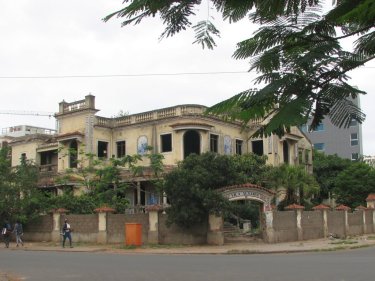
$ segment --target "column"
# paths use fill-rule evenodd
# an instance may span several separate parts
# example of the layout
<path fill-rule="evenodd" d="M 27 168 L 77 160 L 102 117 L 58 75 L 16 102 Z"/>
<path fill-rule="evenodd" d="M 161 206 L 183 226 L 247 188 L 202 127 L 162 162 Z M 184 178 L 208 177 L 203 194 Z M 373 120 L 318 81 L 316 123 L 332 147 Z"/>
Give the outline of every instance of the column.
<path fill-rule="evenodd" d="M 344 225 L 345 223 L 344 233 L 345 237 L 343 238 L 346 238 L 348 236 L 349 230 L 348 213 L 348 211 L 346 210 L 344 210 Z"/>
<path fill-rule="evenodd" d="M 60 217 L 61 217 L 60 213 L 54 212 L 52 214 L 53 225 L 53 229 L 51 235 L 51 240 L 54 242 L 59 242 L 61 238 L 60 235 Z"/>
<path fill-rule="evenodd" d="M 139 180 L 137 183 L 137 206 L 139 207 L 141 204 L 141 188 Z"/>
<path fill-rule="evenodd" d="M 275 232 L 273 226 L 273 211 L 266 211 L 264 212 L 265 220 L 265 230 L 264 237 L 265 242 L 270 243 L 275 243 Z"/>
<path fill-rule="evenodd" d="M 148 211 L 149 219 L 148 241 L 148 243 L 153 244 L 159 244 L 159 225 L 158 221 L 159 211 L 163 208 L 159 205 L 155 205 L 151 206 L 148 206 L 147 211 Z"/>
<path fill-rule="evenodd" d="M 212 245 L 223 245 L 224 243 L 223 222 L 223 217 L 220 215 L 213 214 L 209 214 L 208 223 L 207 242 L 207 244 Z"/>
<path fill-rule="evenodd" d="M 363 229 L 363 234 L 366 234 L 367 232 L 366 217 L 366 210 L 362 210 L 362 218 L 363 216 L 362 222 L 363 226 L 362 231 Z"/>
<path fill-rule="evenodd" d="M 60 242 L 61 238 L 61 234 L 60 236 L 62 226 L 61 221 L 61 215 L 64 215 L 69 211 L 63 208 L 59 208 L 52 211 L 53 228 L 51 234 L 51 241 L 56 242 Z"/>
<path fill-rule="evenodd" d="M 303 240 L 303 231 L 301 222 L 302 218 L 302 209 L 296 209 L 296 217 L 297 233 L 297 238 L 299 241 Z"/>
<path fill-rule="evenodd" d="M 108 213 L 110 213 L 116 211 L 112 208 L 108 207 L 103 207 L 95 209 L 95 213 L 96 211 L 98 215 L 98 228 L 97 243 L 105 244 L 108 242 L 107 231 L 107 225 Z"/>
<path fill-rule="evenodd" d="M 163 197 L 162 201 L 163 200 L 162 204 L 163 208 L 163 214 L 166 214 L 166 211 L 165 210 L 168 204 L 167 201 L 167 196 L 165 192 L 163 192 Z"/>
<path fill-rule="evenodd" d="M 98 228 L 97 243 L 99 243 L 106 244 L 107 242 L 107 213 L 105 212 L 98 212 Z"/>
<path fill-rule="evenodd" d="M 323 209 L 322 211 L 323 219 L 323 234 L 324 238 L 327 238 L 328 236 L 328 213 L 327 209 Z"/>

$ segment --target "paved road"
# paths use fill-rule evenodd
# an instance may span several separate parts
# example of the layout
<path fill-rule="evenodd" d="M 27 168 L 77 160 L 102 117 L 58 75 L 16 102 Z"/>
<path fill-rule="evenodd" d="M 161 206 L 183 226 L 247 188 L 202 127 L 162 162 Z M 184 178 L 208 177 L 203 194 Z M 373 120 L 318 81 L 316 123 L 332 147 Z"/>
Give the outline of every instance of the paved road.
<path fill-rule="evenodd" d="M 283 254 L 227 255 L 187 255 L 131 254 L 98 253 L 78 252 L 9 251 L 0 250 L 0 271 L 16 273 L 24 279 L 32 281 L 69 280 L 86 280 L 90 281 L 115 280 L 154 280 L 160 281 L 164 280 L 195 281 L 201 280 L 234 281 L 254 280 L 259 281 L 271 280 L 276 281 L 315 281 L 319 280 L 330 281 L 349 281 L 374 280 L 375 272 L 375 247 L 344 251 L 307 253 Z"/>

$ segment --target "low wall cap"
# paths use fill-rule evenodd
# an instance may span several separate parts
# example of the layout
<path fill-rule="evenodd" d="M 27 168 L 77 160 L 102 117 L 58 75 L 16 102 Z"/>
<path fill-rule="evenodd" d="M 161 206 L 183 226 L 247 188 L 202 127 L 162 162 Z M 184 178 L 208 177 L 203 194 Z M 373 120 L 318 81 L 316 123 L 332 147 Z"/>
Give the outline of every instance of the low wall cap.
<path fill-rule="evenodd" d="M 146 209 L 146 211 L 159 211 L 163 210 L 163 206 L 158 204 L 153 204 L 155 205 L 149 205 L 145 207 Z"/>
<path fill-rule="evenodd" d="M 300 209 L 304 209 L 305 207 L 301 205 L 296 204 L 292 204 L 287 206 L 286 205 L 285 209 L 290 210 Z"/>
<path fill-rule="evenodd" d="M 342 204 L 337 207 L 335 209 L 340 211 L 351 210 L 351 208 L 345 205 Z"/>
<path fill-rule="evenodd" d="M 322 204 L 315 206 L 311 209 L 316 210 L 325 210 L 326 208 L 326 210 L 330 209 L 330 207 L 326 205 Z"/>
<path fill-rule="evenodd" d="M 56 209 L 52 209 L 51 212 L 56 213 L 66 213 L 70 211 L 64 208 L 58 208 Z"/>
<path fill-rule="evenodd" d="M 107 206 L 101 206 L 103 207 L 96 208 L 94 211 L 99 213 L 100 212 L 115 212 L 115 209 L 112 208 Z"/>

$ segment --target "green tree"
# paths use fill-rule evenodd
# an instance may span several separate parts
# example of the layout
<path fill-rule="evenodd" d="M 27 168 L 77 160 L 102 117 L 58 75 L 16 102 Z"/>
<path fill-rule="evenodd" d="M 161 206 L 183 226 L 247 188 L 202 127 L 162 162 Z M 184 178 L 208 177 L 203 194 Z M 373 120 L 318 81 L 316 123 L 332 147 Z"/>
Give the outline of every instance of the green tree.
<path fill-rule="evenodd" d="M 322 152 L 314 151 L 313 163 L 314 171 L 314 175 L 316 179 L 320 186 L 320 190 L 319 194 L 316 198 L 316 203 L 321 203 L 323 199 L 331 198 L 333 190 L 335 185 L 335 181 L 338 174 L 349 167 L 349 166 L 353 164 L 351 160 L 341 158 L 336 155 L 326 155 Z"/>
<path fill-rule="evenodd" d="M 363 162 L 354 162 L 342 171 L 337 175 L 334 181 L 334 195 L 337 201 L 337 203 L 344 204 L 353 208 L 362 205 L 367 204 L 365 200 L 369 194 L 375 192 L 375 169 Z"/>
<path fill-rule="evenodd" d="M 161 154 L 153 153 L 153 147 L 147 147 L 147 152 L 143 155 L 136 154 L 134 155 L 127 155 L 120 159 L 112 158 L 108 159 L 100 159 L 90 153 L 86 153 L 82 147 L 79 151 L 72 150 L 68 150 L 66 155 L 77 155 L 77 168 L 73 169 L 67 169 L 65 173 L 59 180 L 60 183 L 67 184 L 73 181 L 85 187 L 86 190 L 84 194 L 75 197 L 72 192 L 68 192 L 63 196 L 51 197 L 50 202 L 52 206 L 65 208 L 74 213 L 93 213 L 95 208 L 105 205 L 114 209 L 119 213 L 124 213 L 129 204 L 129 200 L 125 197 L 128 189 L 136 187 L 133 181 L 133 177 L 142 175 L 145 169 L 149 167 L 152 171 L 154 176 L 154 184 L 159 185 L 164 168 L 162 161 L 164 158 Z M 143 159 L 149 159 L 149 164 L 141 165 Z M 123 167 L 129 170 L 129 174 L 122 174 Z"/>
<path fill-rule="evenodd" d="M 348 127 L 352 119 L 362 122 L 365 116 L 355 104 L 348 99 L 365 93 L 348 84 L 348 72 L 363 65 L 375 57 L 375 33 L 373 29 L 375 25 L 375 0 L 337 0 L 335 6 L 327 13 L 320 5 L 324 0 L 251 0 L 247 1 L 217 0 L 206 1 L 213 6 L 202 5 L 202 9 L 207 9 L 208 17 L 193 25 L 191 21 L 202 2 L 201 0 L 161 1 L 127 0 L 125 7 L 105 17 L 105 22 L 115 16 L 125 18 L 122 25 L 139 24 L 143 19 L 159 15 L 166 27 L 160 38 L 172 36 L 179 32 L 191 27 L 196 31 L 196 43 L 212 49 L 215 45 L 214 36 L 219 36 L 219 32 L 211 21 L 209 12 L 212 7 L 222 14 L 223 18 L 231 23 L 247 18 L 250 24 L 260 24 L 259 28 L 252 37 L 239 42 L 233 56 L 237 59 L 250 59 L 250 71 L 256 70 L 260 75 L 255 80 L 255 84 L 261 86 L 259 90 L 248 89 L 210 108 L 208 113 L 222 115 L 226 118 L 241 120 L 246 124 L 253 119 L 270 117 L 270 122 L 261 126 L 257 132 L 258 135 L 268 135 L 272 133 L 282 134 L 289 130 L 291 126 L 304 124 L 312 116 L 312 128 L 316 127 L 325 116 L 329 116 L 334 125 Z M 355 39 L 352 52 L 344 50 L 340 44 L 343 39 Z"/>
<path fill-rule="evenodd" d="M 2 148 L 0 151 L 0 218 L 6 218 L 11 221 L 19 220 L 25 223 L 30 220 L 36 218 L 39 214 L 45 210 L 45 203 L 43 199 L 43 195 L 37 187 L 38 175 L 38 170 L 34 163 L 25 159 L 21 159 L 20 165 L 12 168 L 11 165 L 8 152 L 8 148 Z"/>
<path fill-rule="evenodd" d="M 286 196 L 284 198 L 278 205 L 279 209 L 282 209 L 286 206 L 294 203 L 299 204 L 309 205 L 309 201 L 312 195 L 318 194 L 319 190 L 319 186 L 314 177 L 306 172 L 304 166 L 293 166 L 285 164 L 278 167 L 275 167 L 270 171 L 269 176 L 275 191 Z"/>
<path fill-rule="evenodd" d="M 264 170 L 265 160 L 261 157 L 251 154 L 236 156 L 221 155 L 214 153 L 205 153 L 200 155 L 192 154 L 183 161 L 179 163 L 177 168 L 172 171 L 165 176 L 164 189 L 171 205 L 167 210 L 169 223 L 174 223 L 182 227 L 187 228 L 197 223 L 207 222 L 208 213 L 217 213 L 225 211 L 229 208 L 229 203 L 216 189 L 226 186 L 250 182 L 257 180 L 261 181 L 262 177 L 260 174 Z"/>
<path fill-rule="evenodd" d="M 46 199 L 45 199 L 48 203 L 48 207 L 51 211 L 51 209 L 63 208 L 69 210 L 70 213 L 77 214 L 90 214 L 94 213 L 95 208 L 99 207 L 97 195 L 96 197 L 89 193 L 83 194 L 78 196 L 74 196 L 72 191 L 68 191 L 58 196 L 53 196 L 49 194 L 46 194 Z"/>

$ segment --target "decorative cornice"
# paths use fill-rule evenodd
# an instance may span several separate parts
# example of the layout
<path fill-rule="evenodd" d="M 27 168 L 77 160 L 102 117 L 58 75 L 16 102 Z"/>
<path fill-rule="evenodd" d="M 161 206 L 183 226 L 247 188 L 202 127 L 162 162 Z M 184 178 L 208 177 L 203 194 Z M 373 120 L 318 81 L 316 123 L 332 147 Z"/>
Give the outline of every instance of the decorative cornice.
<path fill-rule="evenodd" d="M 208 131 L 214 126 L 209 124 L 196 122 L 188 122 L 184 123 L 176 123 L 169 126 L 176 130 L 180 130 L 195 129 Z"/>

